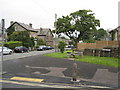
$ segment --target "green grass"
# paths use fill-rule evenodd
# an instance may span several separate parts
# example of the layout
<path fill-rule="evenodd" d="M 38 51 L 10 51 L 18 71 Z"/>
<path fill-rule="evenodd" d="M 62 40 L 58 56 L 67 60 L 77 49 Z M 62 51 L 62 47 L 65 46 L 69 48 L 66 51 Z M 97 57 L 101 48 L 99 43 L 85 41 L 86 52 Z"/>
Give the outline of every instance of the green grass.
<path fill-rule="evenodd" d="M 114 58 L 114 57 L 97 57 L 97 56 L 83 56 L 83 58 L 81 58 L 77 56 L 75 57 L 77 61 L 80 61 L 80 62 L 87 62 L 87 63 L 91 63 L 91 64 L 100 64 L 100 65 L 104 65 L 104 66 L 110 66 L 110 67 L 120 67 L 120 63 L 118 64 L 118 58 Z M 60 52 L 54 52 L 54 53 L 45 54 L 44 56 L 48 56 L 48 57 L 55 57 L 55 58 L 67 58 L 67 53 L 66 52 L 68 52 L 68 51 L 65 51 L 64 53 L 60 53 Z M 69 50 L 69 52 L 71 52 L 71 50 Z M 120 61 L 119 62 L 120 62 Z"/>
<path fill-rule="evenodd" d="M 67 58 L 67 53 L 66 52 L 70 51 L 68 52 L 73 52 L 71 50 L 67 50 L 67 51 L 63 52 L 65 53 L 57 52 L 46 54 L 44 56 L 52 57 L 59 58 Z"/>
<path fill-rule="evenodd" d="M 120 67 L 120 64 L 118 64 L 118 58 L 110 57 L 104 57 L 90 56 L 85 56 L 82 58 L 78 58 L 75 60 L 80 61 L 94 64 L 98 64 L 112 67 Z"/>

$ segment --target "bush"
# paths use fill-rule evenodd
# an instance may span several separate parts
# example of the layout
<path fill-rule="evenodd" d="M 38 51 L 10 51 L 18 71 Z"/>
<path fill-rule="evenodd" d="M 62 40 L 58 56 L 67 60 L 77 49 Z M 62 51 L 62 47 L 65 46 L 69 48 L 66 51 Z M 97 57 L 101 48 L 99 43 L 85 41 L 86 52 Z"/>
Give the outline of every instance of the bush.
<path fill-rule="evenodd" d="M 46 43 L 42 40 L 44 39 L 38 39 L 37 41 L 37 45 L 46 45 Z"/>
<path fill-rule="evenodd" d="M 65 52 L 64 51 L 64 47 L 65 49 L 66 43 L 64 41 L 60 41 L 58 45 L 58 49 L 59 48 L 61 53 Z"/>
<path fill-rule="evenodd" d="M 36 49 L 40 46 L 38 45 L 34 46 L 34 48 Z"/>
<path fill-rule="evenodd" d="M 0 46 L 2 46 L 2 42 L 0 42 Z"/>
<path fill-rule="evenodd" d="M 10 42 L 5 42 L 4 46 L 9 47 L 7 48 L 13 49 L 18 46 L 22 46 L 22 42 L 18 41 L 8 41 Z"/>

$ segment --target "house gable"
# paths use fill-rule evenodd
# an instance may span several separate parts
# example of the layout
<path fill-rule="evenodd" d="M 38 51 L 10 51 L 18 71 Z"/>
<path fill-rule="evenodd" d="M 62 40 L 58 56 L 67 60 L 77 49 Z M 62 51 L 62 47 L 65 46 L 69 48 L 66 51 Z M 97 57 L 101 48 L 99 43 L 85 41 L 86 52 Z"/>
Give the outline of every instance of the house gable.
<path fill-rule="evenodd" d="M 8 26 L 8 29 L 12 27 L 15 27 L 15 31 L 21 31 L 25 30 L 33 32 L 38 32 L 34 30 L 36 29 L 34 29 L 28 25 L 23 23 L 15 22 L 11 24 L 9 28 Z"/>

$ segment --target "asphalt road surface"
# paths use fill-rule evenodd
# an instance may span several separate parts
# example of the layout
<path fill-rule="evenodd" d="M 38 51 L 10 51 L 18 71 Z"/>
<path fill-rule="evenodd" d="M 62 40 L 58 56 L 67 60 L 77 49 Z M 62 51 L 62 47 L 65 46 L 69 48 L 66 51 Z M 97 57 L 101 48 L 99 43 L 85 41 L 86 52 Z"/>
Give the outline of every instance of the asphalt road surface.
<path fill-rule="evenodd" d="M 92 81 L 93 77 L 95 80 L 97 76 L 95 76 L 96 72 L 102 70 L 104 70 L 106 72 L 105 70 L 108 70 L 108 73 L 116 74 L 111 77 L 111 78 L 115 78 L 113 77 L 118 73 L 118 69 L 116 68 L 110 67 L 99 65 L 92 64 L 81 62 L 74 61 L 72 60 L 64 59 L 60 59 L 49 57 L 43 56 L 43 54 L 47 53 L 54 52 L 54 50 L 46 52 L 45 51 L 41 52 L 36 51 L 27 53 L 25 53 L 19 54 L 21 53 L 11 55 L 9 56 L 5 55 L 7 56 L 3 62 L 3 72 L 5 72 L 5 74 L 3 74 L 3 79 L 8 80 L 10 80 L 10 78 L 18 76 L 16 77 L 38 78 L 41 78 L 45 80 L 46 82 L 53 83 L 63 83 L 70 84 L 70 80 L 72 76 L 73 68 L 73 63 L 77 63 L 78 68 L 77 69 L 77 74 L 78 78 L 80 78 L 89 80 L 91 79 Z M 110 84 L 111 85 L 117 87 L 117 82 L 113 80 L 111 83 L 109 80 Z M 8 87 L 12 85 L 3 84 L 4 87 Z M 102 79 L 104 79 L 104 82 L 109 82 L 105 79 L 106 77 Z M 109 86 L 108 84 L 104 83 L 105 84 Z M 23 86 L 23 88 L 25 87 L 27 86 Z M 11 86 L 14 87 L 15 85 Z M 22 86 L 23 85 L 19 86 L 22 87 Z M 99 80 L 98 77 L 97 79 Z M 58 77 L 60 78 L 57 78 Z"/>

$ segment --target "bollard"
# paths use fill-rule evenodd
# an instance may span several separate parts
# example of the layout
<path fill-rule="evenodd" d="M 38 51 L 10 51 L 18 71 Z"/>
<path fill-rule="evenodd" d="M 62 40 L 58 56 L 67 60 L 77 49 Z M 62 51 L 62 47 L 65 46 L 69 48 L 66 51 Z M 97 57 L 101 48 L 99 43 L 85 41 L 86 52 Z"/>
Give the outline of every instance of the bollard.
<path fill-rule="evenodd" d="M 73 81 L 77 81 L 77 64 L 75 63 L 73 63 L 73 75 L 72 79 Z"/>

